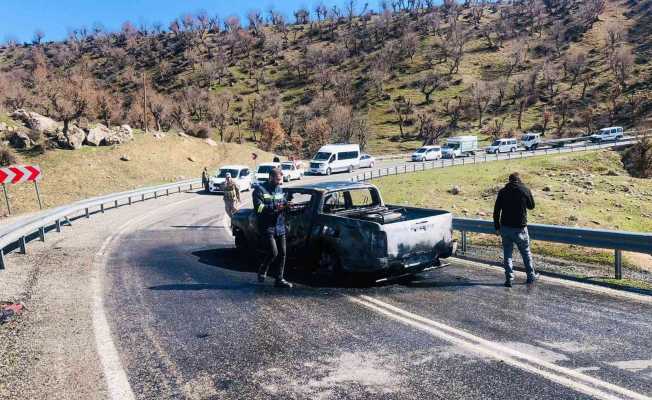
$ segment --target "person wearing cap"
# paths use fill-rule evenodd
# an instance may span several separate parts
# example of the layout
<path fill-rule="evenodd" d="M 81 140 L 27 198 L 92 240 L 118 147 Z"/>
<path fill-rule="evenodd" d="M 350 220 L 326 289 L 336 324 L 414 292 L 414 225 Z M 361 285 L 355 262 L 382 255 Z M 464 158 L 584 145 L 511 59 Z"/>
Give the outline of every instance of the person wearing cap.
<path fill-rule="evenodd" d="M 276 262 L 278 266 L 275 283 L 276 287 L 292 288 L 292 284 L 283 279 L 286 260 L 286 237 L 285 212 L 288 206 L 287 198 L 281 187 L 283 180 L 283 174 L 280 168 L 273 168 L 269 174 L 269 180 L 257 186 L 253 194 L 254 213 L 256 213 L 261 243 L 267 247 L 267 256 L 258 271 L 258 282 L 264 282 L 270 267 Z"/>
<path fill-rule="evenodd" d="M 528 284 L 534 283 L 538 276 L 534 269 L 527 226 L 527 210 L 535 209 L 535 203 L 531 192 L 522 181 L 517 171 L 509 175 L 509 181 L 499 192 L 495 203 L 493 217 L 496 233 L 501 236 L 502 240 L 504 257 L 503 262 L 506 277 L 505 286 L 511 288 L 514 277 L 512 256 L 515 243 L 522 257 L 526 270 Z"/>
<path fill-rule="evenodd" d="M 238 209 L 241 201 L 240 196 L 240 191 L 239 187 L 236 182 L 232 178 L 230 173 L 226 173 L 225 177 L 225 181 L 222 185 L 224 204 L 225 202 L 225 208 L 227 215 L 231 218 Z"/>

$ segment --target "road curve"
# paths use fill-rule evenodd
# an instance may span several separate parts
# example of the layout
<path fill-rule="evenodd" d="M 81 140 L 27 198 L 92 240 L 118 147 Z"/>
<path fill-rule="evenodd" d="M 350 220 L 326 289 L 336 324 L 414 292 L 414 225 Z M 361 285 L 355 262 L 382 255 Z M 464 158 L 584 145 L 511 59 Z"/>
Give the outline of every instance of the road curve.
<path fill-rule="evenodd" d="M 300 284 L 288 291 L 257 283 L 252 269 L 240 262 L 234 251 L 232 238 L 222 223 L 222 212 L 215 197 L 198 194 L 196 199 L 144 217 L 114 239 L 106 252 L 103 285 L 104 310 L 130 391 L 139 399 L 265 399 L 269 398 L 382 399 L 440 398 L 445 399 L 576 399 L 580 398 L 643 399 L 652 397 L 652 308 L 651 303 L 612 297 L 608 294 L 542 282 L 532 287 L 519 284 L 511 289 L 503 288 L 501 272 L 455 264 L 422 274 L 417 280 L 367 288 L 311 287 L 299 276 L 289 276 Z"/>

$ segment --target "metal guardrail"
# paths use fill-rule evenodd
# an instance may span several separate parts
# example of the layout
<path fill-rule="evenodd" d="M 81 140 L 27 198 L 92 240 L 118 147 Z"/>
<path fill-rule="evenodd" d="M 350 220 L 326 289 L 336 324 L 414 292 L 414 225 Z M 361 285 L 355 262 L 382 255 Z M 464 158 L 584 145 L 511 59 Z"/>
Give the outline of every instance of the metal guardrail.
<path fill-rule="evenodd" d="M 616 279 L 622 279 L 622 251 L 652 254 L 652 234 L 592 229 L 550 225 L 533 224 L 528 226 L 530 236 L 534 240 L 596 248 L 614 250 L 614 275 Z M 501 154 L 495 154 L 462 158 L 405 164 L 373 170 L 353 177 L 351 181 L 364 181 L 385 176 L 396 175 L 418 172 L 438 168 L 443 168 L 461 165 L 481 163 L 503 160 L 520 159 L 541 155 L 569 153 L 584 151 L 591 151 L 622 146 L 634 143 L 648 134 L 631 137 L 621 141 L 597 144 L 586 144 L 582 146 L 565 147 Z M 459 218 L 453 218 L 453 228 L 461 233 L 461 247 L 464 252 L 468 249 L 468 232 L 476 233 L 491 234 L 495 233 L 493 221 Z"/>
<path fill-rule="evenodd" d="M 55 231 L 60 232 L 63 223 L 71 224 L 70 219 L 81 217 L 89 218 L 94 213 L 103 213 L 107 210 L 151 199 L 155 199 L 161 196 L 190 191 L 201 187 L 201 179 L 192 179 L 178 182 L 96 197 L 52 209 L 20 220 L 16 222 L 0 228 L 0 270 L 5 269 L 5 249 L 16 244 L 20 253 L 25 254 L 26 250 L 27 239 L 35 234 L 44 242 L 47 231 L 54 227 Z"/>
<path fill-rule="evenodd" d="M 652 233 L 641 233 L 560 226 L 540 224 L 530 224 L 527 229 L 532 240 L 574 245 L 585 247 L 614 250 L 614 275 L 616 279 L 622 279 L 622 251 L 652 254 Z M 469 241 L 466 233 L 494 234 L 495 230 L 493 221 L 462 218 L 453 218 L 453 229 L 461 232 L 461 250 L 466 253 Z"/>

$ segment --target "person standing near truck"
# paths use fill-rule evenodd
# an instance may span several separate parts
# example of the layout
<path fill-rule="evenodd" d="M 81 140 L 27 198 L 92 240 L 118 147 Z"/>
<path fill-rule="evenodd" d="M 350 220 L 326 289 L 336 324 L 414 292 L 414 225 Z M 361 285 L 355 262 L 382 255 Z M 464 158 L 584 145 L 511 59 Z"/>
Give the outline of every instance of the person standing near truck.
<path fill-rule="evenodd" d="M 225 181 L 222 185 L 223 195 L 225 206 L 226 212 L 230 219 L 231 219 L 233 215 L 238 209 L 241 201 L 240 196 L 240 190 L 238 185 L 232 178 L 230 173 L 226 173 L 225 177 Z"/>
<path fill-rule="evenodd" d="M 271 265 L 276 262 L 278 268 L 275 283 L 276 287 L 292 288 L 292 284 L 283 279 L 286 260 L 286 235 L 285 214 L 288 204 L 285 194 L 281 187 L 283 180 L 283 172 L 278 168 L 274 168 L 269 172 L 269 180 L 257 186 L 253 194 L 254 210 L 257 216 L 258 227 L 261 241 L 267 248 L 267 256 L 258 271 L 258 282 L 264 282 Z"/>
<path fill-rule="evenodd" d="M 535 209 L 535 203 L 531 192 L 522 181 L 517 171 L 509 175 L 509 181 L 499 192 L 495 203 L 493 216 L 496 233 L 501 236 L 504 256 L 503 263 L 506 277 L 505 286 L 511 288 L 514 277 L 512 256 L 515 243 L 522 257 L 526 269 L 527 279 L 526 283 L 530 284 L 535 282 L 537 275 L 534 269 L 527 226 L 527 210 Z"/>
<path fill-rule="evenodd" d="M 207 193 L 208 191 L 209 193 L 209 176 L 207 168 L 205 166 L 202 172 L 202 185 Z"/>

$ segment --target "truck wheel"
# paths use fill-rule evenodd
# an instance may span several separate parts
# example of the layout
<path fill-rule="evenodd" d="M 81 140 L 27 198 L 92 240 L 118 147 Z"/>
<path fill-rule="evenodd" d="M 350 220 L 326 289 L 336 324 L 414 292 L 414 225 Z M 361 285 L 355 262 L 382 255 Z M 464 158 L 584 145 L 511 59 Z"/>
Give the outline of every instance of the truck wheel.
<path fill-rule="evenodd" d="M 352 173 L 353 171 L 353 167 L 351 164 L 348 168 L 348 173 Z"/>
<path fill-rule="evenodd" d="M 516 151 L 516 150 L 513 146 L 511 149 L 510 147 L 510 152 L 512 152 L 512 153 Z"/>
<path fill-rule="evenodd" d="M 341 263 L 339 258 L 333 250 L 327 248 L 320 251 L 317 263 L 317 274 L 326 277 L 330 284 L 340 282 L 343 277 L 342 276 Z"/>
<path fill-rule="evenodd" d="M 330 176 L 332 172 L 331 168 L 327 168 L 326 173 L 326 175 Z"/>

